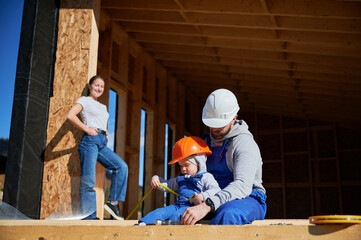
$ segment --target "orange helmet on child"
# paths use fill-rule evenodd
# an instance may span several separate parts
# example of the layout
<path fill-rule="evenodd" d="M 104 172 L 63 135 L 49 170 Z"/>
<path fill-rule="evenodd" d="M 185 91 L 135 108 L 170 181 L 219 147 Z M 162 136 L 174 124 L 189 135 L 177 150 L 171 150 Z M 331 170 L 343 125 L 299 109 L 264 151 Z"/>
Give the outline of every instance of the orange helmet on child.
<path fill-rule="evenodd" d="M 196 136 L 191 136 L 189 137 L 185 137 L 177 141 L 174 146 L 172 152 L 172 159 L 173 160 L 168 163 L 169 165 L 175 163 L 192 155 L 203 154 L 207 155 L 208 156 L 213 153 L 211 151 L 205 142 L 200 138 Z"/>

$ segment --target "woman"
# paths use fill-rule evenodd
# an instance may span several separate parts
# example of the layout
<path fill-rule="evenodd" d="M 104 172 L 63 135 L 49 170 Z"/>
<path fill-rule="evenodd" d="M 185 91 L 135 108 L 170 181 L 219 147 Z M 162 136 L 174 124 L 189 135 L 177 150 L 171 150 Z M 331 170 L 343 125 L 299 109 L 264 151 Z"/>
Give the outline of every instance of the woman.
<path fill-rule="evenodd" d="M 119 202 L 124 202 L 126 194 L 128 171 L 128 166 L 120 157 L 106 146 L 108 139 L 107 124 L 109 116 L 107 111 L 107 107 L 99 102 L 98 98 L 103 94 L 105 82 L 101 76 L 97 75 L 90 79 L 88 85 L 89 93 L 87 97 L 83 96 L 76 103 L 69 111 L 67 118 L 73 125 L 84 132 L 84 134 L 79 144 L 78 152 L 79 151 L 81 167 L 80 194 L 80 200 L 82 213 L 89 213 L 90 215 L 83 219 L 98 219 L 96 216 L 96 193 L 94 189 L 96 178 L 96 162 L 98 161 L 107 169 L 112 170 L 112 180 L 109 198 L 110 203 L 106 203 L 104 207 L 113 217 L 119 220 L 124 218 L 120 215 Z M 81 113 L 82 121 L 76 116 Z"/>

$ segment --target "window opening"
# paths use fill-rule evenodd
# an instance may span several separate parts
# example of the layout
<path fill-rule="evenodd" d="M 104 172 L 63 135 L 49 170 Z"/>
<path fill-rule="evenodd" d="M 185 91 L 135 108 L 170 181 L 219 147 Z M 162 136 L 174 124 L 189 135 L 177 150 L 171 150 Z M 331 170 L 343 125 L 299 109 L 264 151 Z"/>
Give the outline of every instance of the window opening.
<path fill-rule="evenodd" d="M 144 172 L 145 164 L 145 146 L 146 122 L 147 113 L 143 108 L 141 111 L 141 115 L 140 134 L 140 143 L 139 162 L 139 177 L 138 181 L 139 189 L 139 199 L 141 199 L 144 195 L 144 184 L 145 170 Z M 138 218 L 142 217 L 143 215 L 144 203 L 143 203 L 139 206 L 138 213 Z"/>
<path fill-rule="evenodd" d="M 173 130 L 168 126 L 170 125 L 166 124 L 165 129 L 165 156 L 164 169 L 164 176 L 166 180 L 170 179 L 171 175 L 171 165 L 168 165 L 168 163 L 172 158 L 172 150 L 173 146 L 172 142 L 173 136 Z M 164 195 L 165 201 L 164 200 L 164 205 L 170 205 L 170 195 L 169 193 L 165 193 Z"/>
<path fill-rule="evenodd" d="M 109 106 L 108 113 L 109 111 L 108 130 L 108 141 L 107 145 L 110 149 L 114 151 L 115 149 L 116 144 L 115 143 L 116 139 L 115 138 L 116 129 L 117 115 L 117 104 L 118 96 L 115 90 L 111 89 L 110 88 L 109 97 Z"/>

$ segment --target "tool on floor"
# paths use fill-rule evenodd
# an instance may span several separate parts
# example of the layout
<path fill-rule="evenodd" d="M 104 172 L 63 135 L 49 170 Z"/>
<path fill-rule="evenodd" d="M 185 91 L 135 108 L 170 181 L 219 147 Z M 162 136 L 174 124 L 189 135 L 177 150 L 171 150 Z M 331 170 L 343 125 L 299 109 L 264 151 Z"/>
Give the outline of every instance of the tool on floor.
<path fill-rule="evenodd" d="M 320 216 L 313 216 L 309 217 L 309 222 L 313 224 L 324 224 L 343 223 L 348 223 L 352 224 L 357 223 L 361 223 L 361 216 L 357 215 L 322 215 Z"/>
<path fill-rule="evenodd" d="M 141 226 L 156 225 L 181 225 L 181 221 L 167 220 L 163 220 L 165 221 L 158 219 L 154 222 L 156 223 L 147 224 L 143 222 L 141 222 L 137 224 L 134 225 L 136 226 Z"/>
<path fill-rule="evenodd" d="M 181 225 L 181 221 L 167 220 L 164 221 L 157 219 L 155 223 L 155 225 Z"/>

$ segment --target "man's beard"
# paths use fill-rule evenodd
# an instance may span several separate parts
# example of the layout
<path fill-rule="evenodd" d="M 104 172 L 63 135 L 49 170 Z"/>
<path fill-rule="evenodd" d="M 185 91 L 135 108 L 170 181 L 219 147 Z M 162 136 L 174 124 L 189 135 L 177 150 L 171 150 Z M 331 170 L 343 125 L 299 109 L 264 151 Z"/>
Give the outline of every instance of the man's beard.
<path fill-rule="evenodd" d="M 222 139 L 230 132 L 231 128 L 230 128 L 224 133 L 220 133 L 222 131 L 217 132 L 219 131 L 213 131 L 213 132 L 211 130 L 212 137 L 216 140 L 218 140 Z M 214 132 L 216 132 L 220 134 L 217 134 L 217 136 L 213 135 L 213 133 Z"/>

